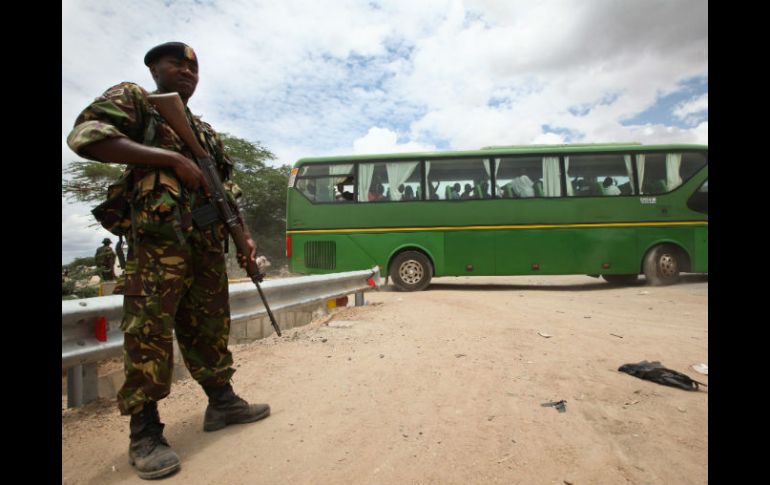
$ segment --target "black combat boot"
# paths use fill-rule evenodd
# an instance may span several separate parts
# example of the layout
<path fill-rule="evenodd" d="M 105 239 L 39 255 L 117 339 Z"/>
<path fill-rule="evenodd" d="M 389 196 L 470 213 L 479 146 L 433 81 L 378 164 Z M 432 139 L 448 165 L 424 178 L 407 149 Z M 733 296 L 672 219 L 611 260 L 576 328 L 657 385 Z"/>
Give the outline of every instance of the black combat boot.
<path fill-rule="evenodd" d="M 209 403 L 205 412 L 204 424 L 203 431 L 215 431 L 221 429 L 230 424 L 250 423 L 264 418 L 270 415 L 270 407 L 266 404 L 250 404 L 236 395 L 233 390 L 229 383 L 224 386 L 218 388 L 208 387 L 203 388 L 209 398 Z"/>
<path fill-rule="evenodd" d="M 178 456 L 172 449 L 162 434 L 164 424 L 160 422 L 156 401 L 151 401 L 144 404 L 142 411 L 131 415 L 130 428 L 129 464 L 134 467 L 139 477 L 145 479 L 156 479 L 172 473 L 180 468 L 180 461 Z"/>

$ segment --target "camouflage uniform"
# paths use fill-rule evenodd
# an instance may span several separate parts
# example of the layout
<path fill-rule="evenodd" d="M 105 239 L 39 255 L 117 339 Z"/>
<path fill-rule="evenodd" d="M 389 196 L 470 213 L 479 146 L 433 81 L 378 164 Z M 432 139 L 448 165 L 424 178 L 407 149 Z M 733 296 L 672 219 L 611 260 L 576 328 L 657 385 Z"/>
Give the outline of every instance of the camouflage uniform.
<path fill-rule="evenodd" d="M 100 270 L 101 275 L 103 280 L 115 280 L 114 267 L 116 255 L 110 246 L 104 245 L 97 249 L 95 256 L 95 261 Z"/>
<path fill-rule="evenodd" d="M 128 200 L 128 205 L 111 205 L 100 213 L 102 224 L 116 234 L 125 234 L 130 244 L 120 290 L 124 295 L 124 315 L 121 328 L 125 331 L 124 354 L 126 381 L 118 393 L 118 405 L 123 416 L 142 410 L 145 402 L 160 400 L 169 394 L 173 367 L 172 350 L 172 330 L 174 330 L 186 365 L 193 377 L 203 386 L 221 386 L 227 384 L 235 371 L 231 354 L 227 347 L 230 327 L 229 297 L 223 245 L 226 234 L 224 225 L 218 222 L 202 229 L 193 225 L 191 211 L 206 202 L 201 192 L 193 193 L 183 187 L 172 170 L 133 165 L 127 168 L 120 182 L 109 189 L 110 197 L 115 200 Z M 126 137 L 138 143 L 179 152 L 192 159 L 192 154 L 146 98 L 148 93 L 136 84 L 122 83 L 107 90 L 80 114 L 68 138 L 68 144 L 79 155 L 89 157 L 80 150 L 90 143 L 110 138 Z M 186 109 L 187 115 L 203 146 L 213 156 L 232 205 L 241 192 L 230 180 L 233 164 L 225 154 L 220 138 L 211 127 Z"/>

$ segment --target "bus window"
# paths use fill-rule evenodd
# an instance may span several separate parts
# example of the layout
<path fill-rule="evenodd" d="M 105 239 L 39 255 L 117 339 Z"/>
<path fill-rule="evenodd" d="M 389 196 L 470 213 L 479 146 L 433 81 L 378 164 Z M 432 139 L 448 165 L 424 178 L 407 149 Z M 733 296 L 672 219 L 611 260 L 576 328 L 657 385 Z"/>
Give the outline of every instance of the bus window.
<path fill-rule="evenodd" d="M 641 194 L 655 195 L 669 192 L 680 186 L 690 178 L 707 163 L 703 154 L 697 153 L 667 153 L 665 154 L 649 154 L 637 156 L 637 164 L 640 178 L 643 182 L 641 189 Z"/>
<path fill-rule="evenodd" d="M 295 184 L 295 188 L 301 192 L 304 196 L 313 202 L 346 202 L 352 200 L 354 187 L 353 164 L 338 164 L 334 165 L 305 165 L 299 169 Z"/>
<path fill-rule="evenodd" d="M 421 169 L 418 161 L 398 161 L 394 162 L 359 162 L 358 202 L 400 201 L 417 200 L 420 192 Z"/>
<path fill-rule="evenodd" d="M 568 174 L 568 184 L 571 184 L 572 193 L 567 195 L 578 197 L 587 196 L 605 196 L 628 195 L 634 194 L 634 189 L 631 181 L 633 177 L 632 160 L 630 155 L 573 155 L 564 159 Z"/>
<path fill-rule="evenodd" d="M 432 200 L 446 200 L 479 199 L 492 198 L 490 170 L 490 160 L 482 159 L 456 159 L 454 160 L 442 160 L 426 161 L 426 188 L 429 194 L 428 198 Z"/>
<path fill-rule="evenodd" d="M 501 198 L 559 197 L 561 195 L 560 170 L 558 157 L 519 157 L 515 158 L 496 158 L 496 175 L 497 195 Z"/>

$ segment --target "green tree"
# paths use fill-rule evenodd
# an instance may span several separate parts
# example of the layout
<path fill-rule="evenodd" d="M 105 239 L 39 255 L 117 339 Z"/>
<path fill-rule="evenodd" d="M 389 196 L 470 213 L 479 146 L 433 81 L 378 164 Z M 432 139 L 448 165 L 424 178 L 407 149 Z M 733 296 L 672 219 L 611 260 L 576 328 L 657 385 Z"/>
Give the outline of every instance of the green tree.
<path fill-rule="evenodd" d="M 286 264 L 285 252 L 286 193 L 291 166 L 286 165 L 275 167 L 267 165 L 264 161 L 276 159 L 273 153 L 258 142 L 254 143 L 238 138 L 223 133 L 222 137 L 226 152 L 235 164 L 233 180 L 243 190 L 243 195 L 239 200 L 239 206 L 248 227 L 258 247 L 258 253 L 266 255 L 273 264 L 273 270 Z"/>
<path fill-rule="evenodd" d="M 62 193 L 71 200 L 90 203 L 100 203 L 106 199 L 108 186 L 116 182 L 124 170 L 125 166 L 91 161 L 73 161 L 67 169 L 63 170 L 63 175 L 70 177 L 62 179 Z"/>
<path fill-rule="evenodd" d="M 273 264 L 272 269 L 278 269 L 286 263 L 284 246 L 285 228 L 286 194 L 290 166 L 286 165 L 275 167 L 270 166 L 265 163 L 276 158 L 274 154 L 259 142 L 252 142 L 222 132 L 221 136 L 226 152 L 235 164 L 233 179 L 243 192 L 239 205 L 247 225 L 258 247 L 258 253 L 267 256 Z M 75 161 L 63 172 L 62 185 L 63 195 L 71 200 L 97 204 L 105 200 L 108 186 L 116 181 L 123 172 L 125 166 L 91 161 Z M 234 246 L 230 244 L 229 268 L 237 268 L 234 256 Z"/>

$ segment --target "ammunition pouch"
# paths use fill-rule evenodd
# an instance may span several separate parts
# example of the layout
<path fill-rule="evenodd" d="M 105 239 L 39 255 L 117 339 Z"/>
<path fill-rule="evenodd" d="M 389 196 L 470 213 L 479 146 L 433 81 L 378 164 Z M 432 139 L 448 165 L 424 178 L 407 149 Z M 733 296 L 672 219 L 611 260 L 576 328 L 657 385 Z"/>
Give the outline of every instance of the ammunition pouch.
<path fill-rule="evenodd" d="M 127 235 L 131 228 L 131 207 L 130 203 L 132 188 L 132 175 L 130 170 L 126 170 L 116 183 L 108 187 L 108 191 L 107 200 L 93 209 L 92 213 L 95 218 L 106 230 L 115 235 L 120 236 Z"/>
<path fill-rule="evenodd" d="M 192 218 L 195 225 L 200 229 L 204 229 L 213 224 L 220 221 L 219 214 L 213 203 L 208 203 L 193 210 L 192 211 Z"/>

